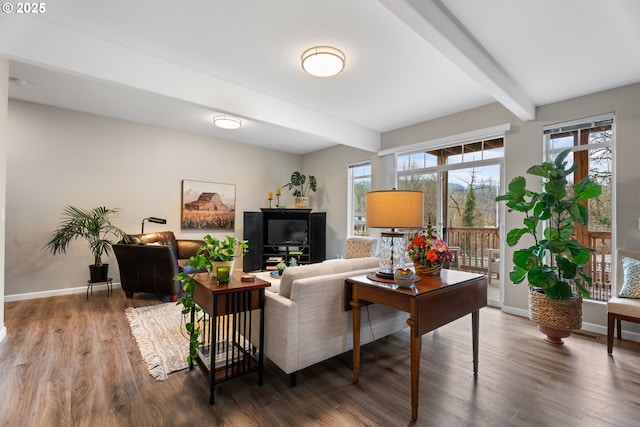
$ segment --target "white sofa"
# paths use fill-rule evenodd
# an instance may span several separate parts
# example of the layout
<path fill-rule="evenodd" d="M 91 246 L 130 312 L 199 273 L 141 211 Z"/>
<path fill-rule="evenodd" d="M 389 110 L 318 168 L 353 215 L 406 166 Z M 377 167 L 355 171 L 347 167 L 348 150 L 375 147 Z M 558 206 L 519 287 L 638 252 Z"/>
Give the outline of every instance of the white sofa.
<path fill-rule="evenodd" d="M 279 283 L 274 283 L 265 293 L 265 356 L 287 374 L 291 375 L 291 384 L 295 385 L 297 372 L 307 367 L 353 349 L 352 334 L 352 311 L 345 308 L 345 278 L 377 271 L 379 267 L 379 259 L 375 257 L 329 260 L 322 263 L 286 268 Z M 364 309 L 361 331 L 361 343 L 365 344 L 407 327 L 408 314 L 378 305 L 369 305 Z"/>

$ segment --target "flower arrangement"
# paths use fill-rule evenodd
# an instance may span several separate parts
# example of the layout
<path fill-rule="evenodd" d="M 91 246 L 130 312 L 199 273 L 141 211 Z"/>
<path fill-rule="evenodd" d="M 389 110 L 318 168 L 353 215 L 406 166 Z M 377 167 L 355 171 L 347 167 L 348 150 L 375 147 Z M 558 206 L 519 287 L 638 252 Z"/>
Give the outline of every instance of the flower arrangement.
<path fill-rule="evenodd" d="M 420 271 L 422 266 L 426 267 L 428 273 L 428 269 L 436 269 L 438 274 L 444 262 L 453 260 L 453 255 L 448 246 L 439 236 L 434 228 L 429 222 L 426 230 L 420 234 L 412 238 L 408 246 L 408 253 L 413 262 L 417 271 Z"/>

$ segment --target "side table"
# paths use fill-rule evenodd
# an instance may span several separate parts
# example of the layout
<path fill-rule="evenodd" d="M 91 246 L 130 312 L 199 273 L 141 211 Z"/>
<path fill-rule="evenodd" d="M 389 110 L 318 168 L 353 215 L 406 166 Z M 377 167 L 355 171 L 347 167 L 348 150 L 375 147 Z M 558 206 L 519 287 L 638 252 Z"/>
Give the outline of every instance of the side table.
<path fill-rule="evenodd" d="M 106 283 L 107 287 L 107 296 L 109 297 L 112 293 L 113 292 L 112 288 L 113 286 L 112 282 L 112 278 L 108 278 L 104 281 L 96 281 L 88 280 L 87 283 L 87 301 L 89 297 L 89 291 L 91 291 L 91 296 L 93 293 L 93 285 L 96 283 Z"/>
<path fill-rule="evenodd" d="M 391 280 L 381 280 L 376 278 L 375 273 L 346 278 L 347 294 L 351 288 L 351 303 L 353 319 L 353 382 L 358 384 L 360 369 L 360 307 L 366 303 L 379 304 L 409 313 L 407 323 L 411 329 L 410 337 L 411 383 L 411 415 L 413 420 L 417 420 L 420 367 L 420 357 L 422 342 L 422 335 L 471 313 L 472 328 L 473 373 L 477 376 L 478 368 L 479 324 L 479 310 L 487 304 L 487 278 L 482 275 L 444 269 L 439 276 L 417 275 L 419 279 L 411 288 L 401 288 Z"/>
<path fill-rule="evenodd" d="M 234 270 L 229 283 L 218 285 L 215 278 L 211 278 L 208 273 L 200 273 L 195 276 L 196 283 L 193 296 L 195 302 L 204 312 L 203 332 L 204 344 L 200 347 L 195 361 L 210 381 L 210 404 L 215 403 L 215 384 L 254 371 L 258 371 L 258 385 L 263 385 L 264 347 L 264 310 L 265 288 L 271 284 L 258 278 L 254 281 L 241 282 L 242 271 Z M 259 325 L 255 325 L 252 314 L 257 309 L 259 313 Z M 258 347 L 251 340 L 255 337 L 255 328 L 258 328 Z M 195 309 L 191 310 L 191 321 L 195 322 Z M 189 369 L 194 368 L 193 360 Z"/>

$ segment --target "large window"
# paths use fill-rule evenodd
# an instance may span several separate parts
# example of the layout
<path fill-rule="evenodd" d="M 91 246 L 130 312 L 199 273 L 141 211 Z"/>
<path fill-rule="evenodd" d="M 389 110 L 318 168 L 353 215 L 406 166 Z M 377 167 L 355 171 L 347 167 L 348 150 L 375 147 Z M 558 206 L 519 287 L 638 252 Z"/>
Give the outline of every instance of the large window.
<path fill-rule="evenodd" d="M 371 164 L 369 160 L 361 162 L 350 164 L 348 169 L 349 189 L 349 218 L 349 235 L 362 236 L 370 235 L 366 226 L 366 193 L 371 191 Z"/>
<path fill-rule="evenodd" d="M 594 282 L 590 289 L 592 299 L 606 301 L 611 297 L 611 263 L 613 250 L 612 243 L 613 191 L 615 187 L 613 183 L 614 114 L 606 114 L 600 116 L 547 126 L 544 129 L 546 155 L 548 160 L 552 160 L 562 151 L 569 149 L 573 152 L 567 157 L 567 161 L 577 163 L 578 167 L 570 178 L 570 182 L 577 183 L 587 176 L 602 186 L 602 194 L 597 198 L 588 200 L 589 226 L 577 226 L 576 237 L 582 244 L 595 250 L 587 267 L 588 272 L 592 275 Z"/>

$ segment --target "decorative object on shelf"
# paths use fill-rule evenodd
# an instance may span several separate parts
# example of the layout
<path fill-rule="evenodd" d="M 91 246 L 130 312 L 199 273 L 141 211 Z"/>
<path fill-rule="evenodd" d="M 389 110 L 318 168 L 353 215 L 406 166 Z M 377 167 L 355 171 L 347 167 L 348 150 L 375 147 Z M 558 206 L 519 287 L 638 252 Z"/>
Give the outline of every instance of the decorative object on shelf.
<path fill-rule="evenodd" d="M 197 249 L 196 254 L 188 259 L 182 267 L 190 267 L 193 273 L 181 272 L 174 276 L 173 280 L 181 281 L 184 294 L 178 299 L 177 304 L 183 306 L 182 313 L 184 317 L 185 327 L 190 336 L 189 354 L 186 362 L 190 364 L 195 360 L 200 343 L 201 327 L 203 318 L 202 309 L 195 302 L 193 296 L 196 282 L 194 276 L 205 269 L 213 277 L 213 271 L 217 272 L 218 265 L 214 266 L 215 262 L 224 262 L 233 264 L 235 257 L 245 255 L 249 249 L 247 243 L 232 236 L 226 236 L 223 240 L 216 239 L 207 234 L 203 239 L 205 244 Z M 192 308 L 196 314 L 193 323 L 190 316 Z"/>
<path fill-rule="evenodd" d="M 277 196 L 276 204 L 276 208 L 282 208 L 284 207 L 280 205 L 280 201 L 279 200 L 281 193 L 281 187 L 277 187 L 276 190 L 276 198 Z"/>
<path fill-rule="evenodd" d="M 366 225 L 371 228 L 390 228 L 390 231 L 381 233 L 380 248 L 380 271 L 376 273 L 379 278 L 393 279 L 395 270 L 399 268 L 404 268 L 406 244 L 405 235 L 397 231 L 396 228 L 415 228 L 422 227 L 424 219 L 423 214 L 423 193 L 419 191 L 393 190 L 371 191 L 366 194 L 366 204 L 367 208 Z"/>
<path fill-rule="evenodd" d="M 51 233 L 51 239 L 45 244 L 45 249 L 54 254 L 65 253 L 71 241 L 80 238 L 88 240 L 90 250 L 94 258 L 94 264 L 89 266 L 90 272 L 90 281 L 95 283 L 108 281 L 108 264 L 102 264 L 102 255 L 109 256 L 114 242 L 120 241 L 129 242 L 129 235 L 111 223 L 112 217 L 117 216 L 121 210 L 117 208 L 111 209 L 104 207 L 99 207 L 88 210 L 67 205 L 62 212 L 62 221 L 56 230 Z"/>
<path fill-rule="evenodd" d="M 409 256 L 413 261 L 416 272 L 420 274 L 439 276 L 445 262 L 453 260 L 453 254 L 449 249 L 447 244 L 440 237 L 433 226 L 429 217 L 427 228 L 416 236 L 412 238 L 407 248 Z"/>
<path fill-rule="evenodd" d="M 273 198 L 273 194 L 272 192 L 268 192 L 269 209 L 271 209 L 271 203 Z"/>
<path fill-rule="evenodd" d="M 147 217 L 149 218 L 145 218 L 142 220 L 141 229 L 141 234 L 144 234 L 144 225 L 145 221 L 158 224 L 165 224 L 167 223 L 166 219 L 154 217 Z"/>
<path fill-rule="evenodd" d="M 409 288 L 414 284 L 416 277 L 414 272 L 410 269 L 400 269 L 400 268 L 395 271 L 394 276 L 394 280 L 396 284 L 400 287 L 405 288 Z"/>
<path fill-rule="evenodd" d="M 297 266 L 297 261 L 295 257 L 290 257 L 289 262 L 289 266 L 292 267 Z"/>
<path fill-rule="evenodd" d="M 311 175 L 308 177 L 295 170 L 290 177 L 290 182 L 283 186 L 293 191 L 293 195 L 295 198 L 295 207 L 304 209 L 309 207 L 309 200 L 308 195 L 310 191 L 315 192 L 317 191 L 317 182 L 315 176 Z"/>
<path fill-rule="evenodd" d="M 182 182 L 182 202 L 181 209 L 182 215 L 181 228 L 184 230 L 224 230 L 233 231 L 235 228 L 235 205 L 236 201 L 235 188 L 235 184 L 229 184 L 184 180 Z"/>
<path fill-rule="evenodd" d="M 601 186 L 587 178 L 573 185 L 569 184 L 567 177 L 571 176 L 579 165 L 574 161 L 570 167 L 566 159 L 571 150 L 566 150 L 557 154 L 555 160 L 530 167 L 526 173 L 542 178 L 542 192 L 526 189 L 526 179 L 519 175 L 510 182 L 506 193 L 497 197 L 495 201 L 505 201 L 509 212 L 516 211 L 524 213 L 523 228 L 514 228 L 507 233 L 506 241 L 510 248 L 518 244 L 523 235 L 532 235 L 534 242 L 532 246 L 514 251 L 513 256 L 514 267 L 508 275 L 514 284 L 520 284 L 526 279 L 530 288 L 530 319 L 539 323 L 539 330 L 547 335 L 547 341 L 557 344 L 564 343 L 557 335 L 568 336 L 567 332 L 581 327 L 582 317 L 582 296 L 588 297 L 589 293 L 582 283 L 591 283 L 593 278 L 581 267 L 588 262 L 593 249 L 586 247 L 575 238 L 575 224 L 587 226 L 589 213 L 584 201 L 601 195 Z M 563 301 L 555 306 L 550 300 L 549 306 L 554 308 L 538 308 L 538 304 L 545 299 Z M 548 220 L 548 226 L 539 237 L 538 226 Z M 573 282 L 581 295 L 574 295 L 569 282 Z M 566 311 L 566 306 L 573 307 Z"/>

